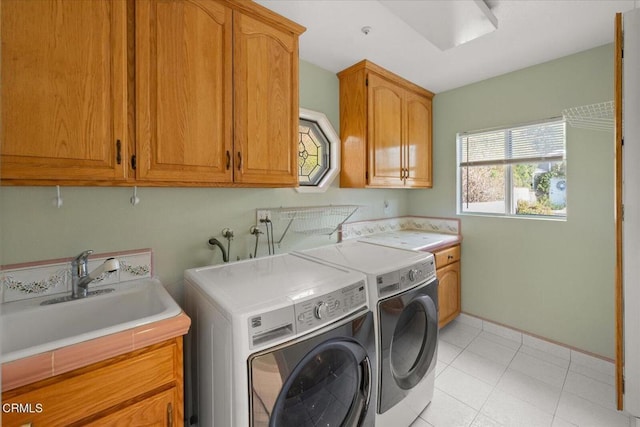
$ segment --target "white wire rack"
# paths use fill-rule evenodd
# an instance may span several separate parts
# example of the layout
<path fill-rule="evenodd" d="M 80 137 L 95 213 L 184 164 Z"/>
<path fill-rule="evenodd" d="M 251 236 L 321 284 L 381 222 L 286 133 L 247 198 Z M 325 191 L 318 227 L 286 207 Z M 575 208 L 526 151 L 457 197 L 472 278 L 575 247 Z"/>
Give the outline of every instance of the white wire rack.
<path fill-rule="evenodd" d="M 279 224 L 279 228 L 283 230 L 279 239 L 275 240 L 275 243 L 281 243 L 288 231 L 310 235 L 331 235 L 338 230 L 341 225 L 357 211 L 360 206 L 354 205 L 331 205 L 327 206 L 321 206 L 276 208 L 260 209 L 262 211 L 268 211 L 271 215 L 270 220 L 275 224 Z"/>
<path fill-rule="evenodd" d="M 609 101 L 600 103 L 568 108 L 563 110 L 562 114 L 565 120 L 573 127 L 595 130 L 602 131 L 612 131 L 614 128 L 614 105 L 613 101 Z"/>

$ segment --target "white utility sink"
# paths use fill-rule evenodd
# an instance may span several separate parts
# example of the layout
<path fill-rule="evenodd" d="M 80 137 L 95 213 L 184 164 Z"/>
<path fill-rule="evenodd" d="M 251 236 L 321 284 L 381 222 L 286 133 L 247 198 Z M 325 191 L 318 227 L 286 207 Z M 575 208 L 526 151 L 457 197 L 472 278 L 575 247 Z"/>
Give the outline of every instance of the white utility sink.
<path fill-rule="evenodd" d="M 1 359 L 3 363 L 126 330 L 178 315 L 182 310 L 168 293 L 160 281 L 156 279 L 142 279 L 107 286 L 91 287 L 89 291 L 104 288 L 114 288 L 112 292 L 50 305 L 39 304 L 56 296 L 50 296 L 3 304 L 1 316 Z"/>

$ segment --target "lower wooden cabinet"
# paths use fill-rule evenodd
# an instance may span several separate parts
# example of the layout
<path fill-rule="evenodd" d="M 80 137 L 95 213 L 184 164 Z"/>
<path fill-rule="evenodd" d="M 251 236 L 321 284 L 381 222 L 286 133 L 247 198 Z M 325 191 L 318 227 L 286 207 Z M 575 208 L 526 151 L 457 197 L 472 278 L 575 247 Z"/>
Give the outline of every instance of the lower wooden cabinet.
<path fill-rule="evenodd" d="M 439 317 L 439 327 L 441 328 L 457 317 L 461 310 L 460 287 L 460 245 L 457 245 L 434 253 L 436 262 L 436 274 L 439 281 L 438 295 Z"/>
<path fill-rule="evenodd" d="M 47 379 L 4 392 L 2 396 L 2 406 L 16 404 L 30 407 L 30 411 L 9 411 L 2 414 L 2 426 L 29 426 L 33 427 L 76 426 L 183 426 L 183 367 L 182 336 L 138 350 Z"/>
<path fill-rule="evenodd" d="M 85 425 L 92 427 L 103 426 L 168 426 L 174 426 L 178 425 L 174 415 L 177 401 L 175 386 L 174 388 L 161 392 L 109 415 Z"/>

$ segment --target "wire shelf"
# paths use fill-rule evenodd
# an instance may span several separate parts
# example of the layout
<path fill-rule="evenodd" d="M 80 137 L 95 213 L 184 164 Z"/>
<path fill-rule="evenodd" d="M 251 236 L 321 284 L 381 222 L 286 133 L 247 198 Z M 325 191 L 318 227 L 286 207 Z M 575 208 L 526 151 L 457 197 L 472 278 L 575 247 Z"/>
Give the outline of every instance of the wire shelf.
<path fill-rule="evenodd" d="M 608 101 L 600 103 L 568 108 L 562 111 L 563 116 L 570 126 L 580 128 L 603 131 L 612 131 L 614 127 L 614 105 L 613 101 Z"/>
<path fill-rule="evenodd" d="M 296 207 L 286 208 L 277 208 L 259 209 L 263 211 L 269 211 L 271 216 L 270 220 L 275 224 L 280 224 L 284 229 L 280 237 L 275 243 L 281 243 L 288 231 L 301 234 L 312 235 L 331 235 L 337 231 L 341 225 L 355 213 L 360 206 L 354 205 L 331 205 L 327 206 Z"/>

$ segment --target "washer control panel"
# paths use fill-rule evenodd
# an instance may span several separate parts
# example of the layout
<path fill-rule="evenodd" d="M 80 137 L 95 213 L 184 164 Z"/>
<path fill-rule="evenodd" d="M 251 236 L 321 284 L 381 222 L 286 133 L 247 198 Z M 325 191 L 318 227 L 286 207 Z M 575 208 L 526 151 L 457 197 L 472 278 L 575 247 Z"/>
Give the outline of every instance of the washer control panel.
<path fill-rule="evenodd" d="M 292 305 L 254 315 L 248 318 L 249 346 L 254 349 L 275 343 L 335 321 L 361 309 L 367 305 L 367 287 L 364 279 L 343 288 L 326 294 L 313 297 Z"/>
<path fill-rule="evenodd" d="M 436 277 L 435 268 L 435 262 L 432 254 L 428 258 L 409 267 L 376 276 L 376 282 L 378 294 L 378 299 L 398 293 L 415 286 L 424 282 L 432 281 Z"/>
<path fill-rule="evenodd" d="M 298 334 L 310 330 L 339 319 L 366 306 L 367 298 L 367 287 L 365 281 L 363 280 L 344 288 L 297 303 L 294 308 L 296 319 L 296 330 Z"/>

